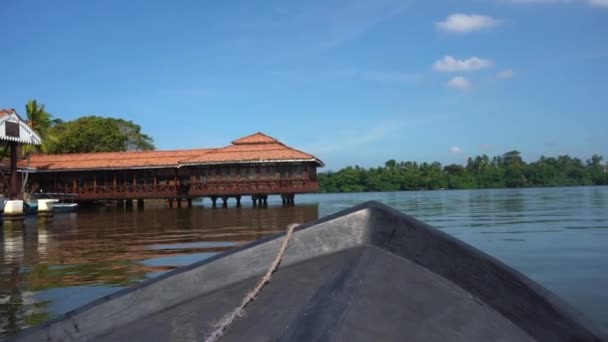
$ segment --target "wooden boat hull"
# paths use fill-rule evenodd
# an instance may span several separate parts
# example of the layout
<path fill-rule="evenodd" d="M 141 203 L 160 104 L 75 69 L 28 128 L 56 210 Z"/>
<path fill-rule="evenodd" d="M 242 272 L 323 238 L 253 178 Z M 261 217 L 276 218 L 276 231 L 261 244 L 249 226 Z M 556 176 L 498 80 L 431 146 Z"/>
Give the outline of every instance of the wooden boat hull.
<path fill-rule="evenodd" d="M 554 295 L 511 268 L 473 248 L 404 214 L 376 202 L 368 202 L 353 208 L 301 226 L 294 233 L 280 267 L 255 301 L 246 308 L 246 314 L 227 329 L 221 341 L 447 341 L 603 341 L 602 332 Z M 238 305 L 244 296 L 255 284 L 275 257 L 283 236 L 278 235 L 174 271 L 103 298 L 47 324 L 28 329 L 13 339 L 17 341 L 68 341 L 75 340 L 124 341 L 156 340 L 181 341 L 203 340 L 219 319 Z"/>

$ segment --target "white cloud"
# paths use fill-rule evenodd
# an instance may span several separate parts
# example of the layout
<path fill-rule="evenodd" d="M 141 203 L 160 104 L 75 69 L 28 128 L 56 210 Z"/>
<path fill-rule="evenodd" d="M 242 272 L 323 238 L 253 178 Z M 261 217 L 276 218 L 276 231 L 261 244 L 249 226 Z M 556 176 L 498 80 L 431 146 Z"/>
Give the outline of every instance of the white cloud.
<path fill-rule="evenodd" d="M 455 33 L 466 33 L 488 29 L 489 29 L 498 25 L 502 22 L 489 16 L 473 14 L 464 14 L 458 13 L 449 15 L 444 21 L 436 22 L 434 26 L 443 31 Z M 594 0 L 598 2 L 603 0 Z"/>
<path fill-rule="evenodd" d="M 456 146 L 451 146 L 448 151 L 452 154 L 462 154 L 463 152 L 463 151 L 460 147 Z"/>
<path fill-rule="evenodd" d="M 515 76 L 515 72 L 513 70 L 509 69 L 497 73 L 496 78 L 501 79 L 509 79 L 514 77 Z"/>
<path fill-rule="evenodd" d="M 471 57 L 465 60 L 459 60 L 453 57 L 448 55 L 437 61 L 433 64 L 433 68 L 435 71 L 450 72 L 455 72 L 470 71 L 479 70 L 492 67 L 494 65 L 493 61 L 477 57 Z"/>
<path fill-rule="evenodd" d="M 469 89 L 472 87 L 472 83 L 468 80 L 465 78 L 461 76 L 456 76 L 449 80 L 446 84 L 446 86 L 450 88 L 464 90 Z"/>
<path fill-rule="evenodd" d="M 608 0 L 588 0 L 588 3 L 592 6 L 597 7 L 601 7 L 608 8 Z"/>

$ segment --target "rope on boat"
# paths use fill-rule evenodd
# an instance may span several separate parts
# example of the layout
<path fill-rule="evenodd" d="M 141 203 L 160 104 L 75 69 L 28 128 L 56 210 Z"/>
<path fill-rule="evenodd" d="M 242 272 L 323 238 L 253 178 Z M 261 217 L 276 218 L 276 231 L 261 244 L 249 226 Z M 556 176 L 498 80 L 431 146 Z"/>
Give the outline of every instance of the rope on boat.
<path fill-rule="evenodd" d="M 276 271 L 285 252 L 289 241 L 294 230 L 294 229 L 298 224 L 293 223 L 287 226 L 287 231 L 279 250 L 274 260 L 267 271 L 265 275 L 261 278 L 256 287 L 249 291 L 243 299 L 239 307 L 236 308 L 231 312 L 227 314 L 214 324 L 215 330 L 210 333 L 205 339 L 205 342 L 215 342 L 223 335 L 225 331 L 237 318 L 242 317 L 245 313 L 245 308 L 251 301 L 255 299 L 265 285 L 271 280 L 272 274 Z"/>

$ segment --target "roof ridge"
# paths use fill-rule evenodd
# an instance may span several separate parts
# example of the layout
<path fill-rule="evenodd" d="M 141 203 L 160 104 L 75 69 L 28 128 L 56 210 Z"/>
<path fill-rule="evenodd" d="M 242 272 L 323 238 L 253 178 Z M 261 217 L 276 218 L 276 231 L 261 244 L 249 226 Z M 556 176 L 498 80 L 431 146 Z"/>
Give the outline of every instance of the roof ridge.
<path fill-rule="evenodd" d="M 279 140 L 263 133 L 258 131 L 258 132 L 249 135 L 236 139 L 231 142 L 234 145 L 259 144 L 269 144 L 273 143 L 282 144 Z"/>

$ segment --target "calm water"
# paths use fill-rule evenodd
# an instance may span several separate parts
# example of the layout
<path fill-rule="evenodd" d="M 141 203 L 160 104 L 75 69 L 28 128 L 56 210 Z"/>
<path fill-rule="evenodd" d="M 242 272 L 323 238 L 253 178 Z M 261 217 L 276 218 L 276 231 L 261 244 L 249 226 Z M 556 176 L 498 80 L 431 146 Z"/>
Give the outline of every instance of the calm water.
<path fill-rule="evenodd" d="M 191 209 L 171 209 L 147 207 L 144 211 L 119 211 L 109 208 L 57 215 L 51 220 L 45 221 L 29 218 L 22 224 L 5 223 L 0 229 L 0 338 L 16 332 L 23 327 L 37 324 L 135 282 L 156 276 L 174 268 L 204 259 L 243 243 L 279 232 L 289 223 L 309 221 L 368 200 L 378 200 L 412 215 L 494 256 L 519 270 L 561 296 L 601 326 L 608 328 L 608 187 L 539 189 L 412 192 L 349 194 L 303 195 L 296 197 L 297 207 L 281 208 L 278 202 L 270 201 L 268 209 L 246 207 L 209 209 L 210 202 L 198 203 Z"/>

